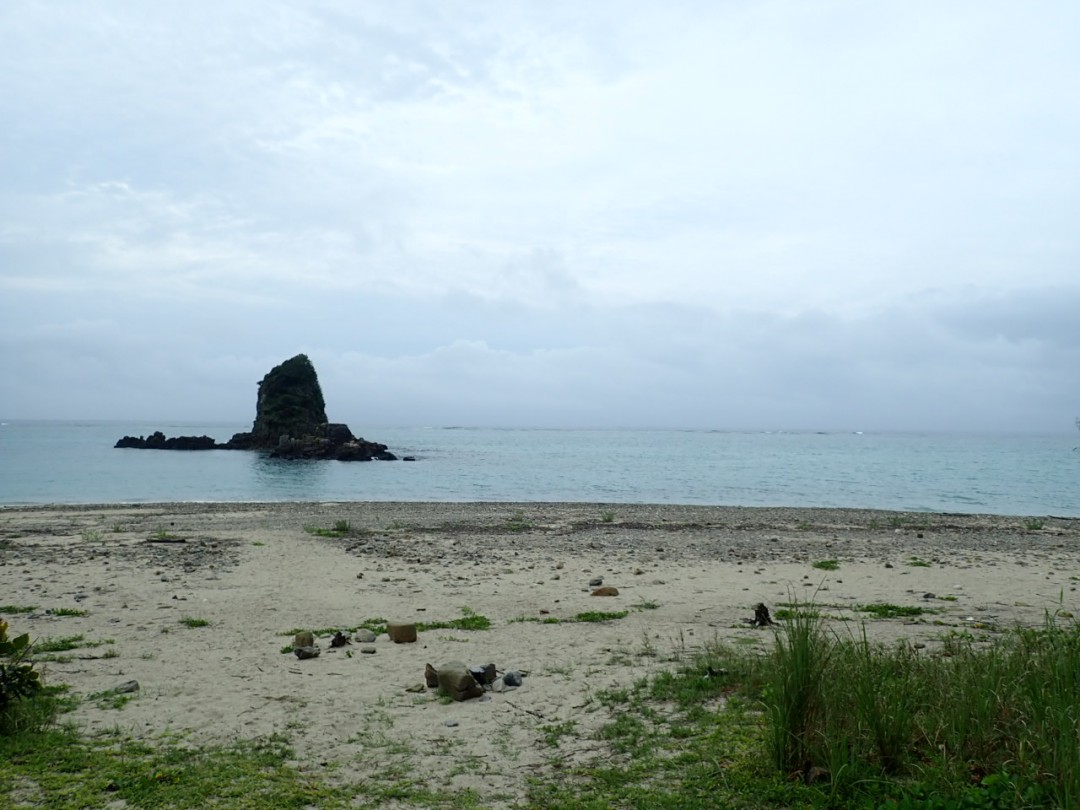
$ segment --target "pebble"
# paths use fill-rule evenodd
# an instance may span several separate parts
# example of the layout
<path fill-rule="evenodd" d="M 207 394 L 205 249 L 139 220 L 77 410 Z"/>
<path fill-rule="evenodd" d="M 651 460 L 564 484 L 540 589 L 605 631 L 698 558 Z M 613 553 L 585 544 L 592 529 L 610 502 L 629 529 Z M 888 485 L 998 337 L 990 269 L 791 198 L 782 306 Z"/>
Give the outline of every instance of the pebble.
<path fill-rule="evenodd" d="M 447 719 L 444 723 L 445 726 L 449 728 L 454 728 L 459 726 L 459 721 L 451 719 Z"/>
<path fill-rule="evenodd" d="M 360 648 L 360 653 L 371 655 L 376 654 L 377 650 L 374 646 L 365 646 Z"/>

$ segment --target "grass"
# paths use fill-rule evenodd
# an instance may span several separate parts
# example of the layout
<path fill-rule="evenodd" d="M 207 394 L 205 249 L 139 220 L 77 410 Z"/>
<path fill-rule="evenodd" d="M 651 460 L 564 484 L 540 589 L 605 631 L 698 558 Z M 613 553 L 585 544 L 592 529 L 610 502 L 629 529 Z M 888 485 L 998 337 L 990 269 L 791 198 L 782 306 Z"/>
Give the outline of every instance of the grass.
<path fill-rule="evenodd" d="M 1030 518 L 1025 521 L 1025 529 L 1028 531 L 1041 531 L 1045 526 L 1044 521 L 1038 518 Z"/>
<path fill-rule="evenodd" d="M 330 538 L 340 538 L 350 536 L 358 536 L 366 534 L 370 534 L 370 530 L 354 529 L 349 520 L 341 519 L 335 521 L 331 527 L 322 527 L 310 525 L 304 525 L 304 531 L 314 536 Z"/>
<path fill-rule="evenodd" d="M 205 619 L 195 617 L 185 616 L 178 621 L 186 627 L 194 629 L 195 628 L 200 628 L 210 626 L 211 622 Z"/>
<path fill-rule="evenodd" d="M 871 643 L 865 634 L 843 636 L 829 632 L 813 605 L 800 605 L 776 636 L 774 649 L 767 656 L 713 642 L 680 669 L 595 695 L 610 719 L 591 739 L 583 739 L 578 729 L 555 724 L 540 727 L 541 741 L 553 748 L 602 748 L 596 758 L 575 767 L 557 767 L 562 760 L 552 753 L 557 777 L 533 783 L 530 806 L 565 808 L 789 807 L 894 810 L 959 810 L 966 808 L 1080 808 L 1080 711 L 1074 698 L 1080 685 L 1080 625 L 1060 626 L 1050 616 L 1042 628 L 1014 630 L 989 641 L 955 636 L 948 655 L 926 655 L 906 644 L 887 646 Z"/>
<path fill-rule="evenodd" d="M 906 606 L 887 603 L 873 603 L 864 605 L 859 605 L 855 608 L 860 612 L 871 614 L 874 618 L 885 619 L 918 617 L 926 614 L 939 613 L 935 609 L 918 606 Z"/>
<path fill-rule="evenodd" d="M 29 605 L 25 606 L 11 605 L 0 605 L 0 614 L 13 615 L 34 613 L 37 609 L 36 606 Z"/>
<path fill-rule="evenodd" d="M 840 563 L 836 560 L 822 560 L 812 563 L 812 567 L 819 570 L 832 571 L 837 571 L 840 567 Z"/>
<path fill-rule="evenodd" d="M 600 518 L 601 522 L 609 524 L 614 522 L 616 516 L 614 511 L 605 511 L 601 513 Z"/>
<path fill-rule="evenodd" d="M 220 747 L 194 747 L 166 741 L 136 742 L 119 730 L 95 737 L 47 724 L 47 704 L 18 731 L 0 740 L 0 806 L 128 807 L 319 808 L 391 806 L 409 808 L 506 806 L 580 810 L 608 808 L 819 808 L 891 810 L 1001 810 L 1008 808 L 1080 808 L 1080 624 L 1048 615 L 1042 627 L 1009 631 L 992 637 L 953 633 L 941 656 L 905 644 L 875 645 L 865 633 L 832 633 L 814 604 L 796 604 L 767 653 L 713 641 L 669 670 L 612 689 L 592 691 L 579 715 L 546 719 L 532 728 L 548 759 L 521 804 L 427 783 L 416 771 L 413 747 L 374 743 L 364 762 L 363 790 L 294 766 L 287 738 L 277 735 Z"/>
<path fill-rule="evenodd" d="M 509 621 L 513 623 L 565 624 L 570 623 L 600 623 L 622 619 L 629 615 L 628 610 L 614 612 L 592 611 L 581 612 L 570 618 L 562 619 L 550 616 L 532 617 L 520 616 Z"/>
<path fill-rule="evenodd" d="M 32 647 L 34 655 L 63 652 L 83 648 L 94 648 L 113 643 L 113 640 L 91 641 L 87 640 L 84 634 L 65 636 L 55 638 L 47 637 L 34 642 Z"/>
<path fill-rule="evenodd" d="M 55 608 L 47 611 L 50 615 L 61 617 L 85 617 L 89 615 L 89 611 L 72 608 Z"/>

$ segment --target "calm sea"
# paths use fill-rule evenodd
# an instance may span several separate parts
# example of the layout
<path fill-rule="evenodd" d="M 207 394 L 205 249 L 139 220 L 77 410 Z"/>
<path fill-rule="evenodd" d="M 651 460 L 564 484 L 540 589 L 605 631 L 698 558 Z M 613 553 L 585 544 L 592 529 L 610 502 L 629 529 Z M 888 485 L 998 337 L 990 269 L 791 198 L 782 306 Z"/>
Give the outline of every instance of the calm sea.
<path fill-rule="evenodd" d="M 416 455 L 417 462 L 280 462 L 252 453 L 228 451 L 183 452 L 113 449 L 122 434 L 145 435 L 159 428 L 169 435 L 209 435 L 222 442 L 249 424 L 8 421 L 0 425 L 0 504 L 201 501 L 552 501 L 876 508 L 898 510 L 1080 517 L 1080 435 L 1039 436 L 776 432 L 407 428 L 352 429 L 368 439 L 386 443 L 396 455 Z"/>

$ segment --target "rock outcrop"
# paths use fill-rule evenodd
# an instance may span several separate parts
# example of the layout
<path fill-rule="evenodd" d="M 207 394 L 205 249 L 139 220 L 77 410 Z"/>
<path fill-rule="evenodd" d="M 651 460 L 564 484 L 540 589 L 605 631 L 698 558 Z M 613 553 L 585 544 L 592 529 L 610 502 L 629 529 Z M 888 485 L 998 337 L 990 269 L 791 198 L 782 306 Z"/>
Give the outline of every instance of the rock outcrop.
<path fill-rule="evenodd" d="M 259 383 L 255 419 L 251 431 L 235 434 L 227 443 L 219 444 L 209 437 L 182 436 L 169 438 L 159 431 L 146 438 L 125 436 L 116 443 L 116 448 L 206 450 L 210 449 L 253 450 L 268 453 L 271 457 L 287 459 L 332 459 L 346 461 L 396 460 L 385 445 L 355 437 L 346 424 L 328 422 L 322 393 L 314 367 L 306 355 L 300 354 L 273 368 Z"/>

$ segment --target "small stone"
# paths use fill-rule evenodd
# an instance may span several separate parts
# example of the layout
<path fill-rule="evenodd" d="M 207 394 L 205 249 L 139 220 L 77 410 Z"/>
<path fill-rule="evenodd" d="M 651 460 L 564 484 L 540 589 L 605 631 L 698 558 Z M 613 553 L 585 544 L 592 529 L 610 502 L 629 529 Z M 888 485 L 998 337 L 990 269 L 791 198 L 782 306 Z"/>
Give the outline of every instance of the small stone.
<path fill-rule="evenodd" d="M 362 654 L 372 655 L 376 654 L 377 650 L 374 646 L 364 646 L 360 648 L 361 655 Z"/>
<path fill-rule="evenodd" d="M 140 686 L 137 680 L 130 680 L 119 685 L 111 690 L 112 693 L 119 694 L 124 694 L 133 693 L 139 691 Z"/>
<path fill-rule="evenodd" d="M 360 628 L 354 635 L 354 640 L 360 643 L 372 643 L 376 641 L 376 634 L 368 628 Z"/>
<path fill-rule="evenodd" d="M 315 658 L 319 656 L 321 651 L 317 646 L 302 646 L 294 648 L 294 653 L 298 659 L 303 660 Z"/>
<path fill-rule="evenodd" d="M 459 721 L 453 719 L 449 719 L 444 721 L 444 725 L 449 728 L 454 728 L 459 726 Z"/>
<path fill-rule="evenodd" d="M 565 563 L 561 561 L 560 561 L 556 563 L 555 568 L 558 569 L 562 569 L 565 567 Z"/>
<path fill-rule="evenodd" d="M 513 670 L 505 672 L 501 679 L 505 686 L 513 688 L 520 687 L 523 682 L 523 676 L 521 672 Z"/>
<path fill-rule="evenodd" d="M 439 684 L 438 672 L 429 662 L 425 667 L 425 681 L 428 688 L 437 688 Z"/>
<path fill-rule="evenodd" d="M 605 586 L 603 587 L 599 587 L 592 591 L 591 596 L 618 596 L 619 592 L 617 588 L 610 586 Z"/>
<path fill-rule="evenodd" d="M 936 594 L 932 592 L 928 592 L 923 594 L 923 598 L 927 600 L 937 599 L 936 598 Z"/>
<path fill-rule="evenodd" d="M 590 579 L 588 583 L 589 587 L 600 587 L 603 583 L 603 577 L 595 577 Z"/>
<path fill-rule="evenodd" d="M 388 623 L 387 628 L 387 632 L 391 640 L 395 643 L 412 643 L 417 641 L 417 629 L 415 623 Z"/>
<path fill-rule="evenodd" d="M 892 569 L 894 567 L 892 563 L 888 562 L 884 563 L 884 567 L 888 569 Z"/>
<path fill-rule="evenodd" d="M 311 647 L 315 645 L 315 641 L 313 633 L 309 631 L 304 631 L 297 633 L 294 637 L 293 648 Z"/>

